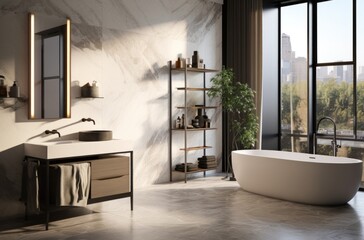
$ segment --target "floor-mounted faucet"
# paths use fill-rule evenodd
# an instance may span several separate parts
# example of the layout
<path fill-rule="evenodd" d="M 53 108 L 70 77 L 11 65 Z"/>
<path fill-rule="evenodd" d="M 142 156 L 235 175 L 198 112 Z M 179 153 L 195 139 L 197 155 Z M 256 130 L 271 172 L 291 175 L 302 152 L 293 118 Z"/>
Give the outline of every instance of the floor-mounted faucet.
<path fill-rule="evenodd" d="M 337 156 L 338 148 L 342 147 L 341 146 L 337 144 L 336 133 L 336 124 L 334 120 L 332 118 L 328 117 L 322 117 L 318 122 L 316 132 L 318 132 L 320 124 L 323 120 L 328 120 L 332 122 L 334 126 L 334 136 L 332 141 L 331 142 L 331 146 L 332 144 L 334 156 Z M 314 155 L 316 152 L 316 136 L 314 133 Z"/>

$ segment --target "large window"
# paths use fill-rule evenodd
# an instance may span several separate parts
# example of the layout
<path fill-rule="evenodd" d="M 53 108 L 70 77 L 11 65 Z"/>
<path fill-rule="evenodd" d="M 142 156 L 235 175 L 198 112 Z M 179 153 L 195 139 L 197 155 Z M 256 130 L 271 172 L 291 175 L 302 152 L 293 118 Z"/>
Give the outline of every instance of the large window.
<path fill-rule="evenodd" d="M 283 150 L 289 150 L 294 149 L 294 151 L 305 152 L 307 151 L 307 78 L 307 4 L 298 4 L 281 8 L 281 98 L 281 131 L 282 129 L 281 145 Z"/>
<path fill-rule="evenodd" d="M 329 121 L 322 121 L 317 130 L 317 123 L 323 116 L 331 117 L 336 122 L 337 128 L 338 144 L 342 145 L 338 155 L 363 159 L 364 133 L 364 13 L 364 0 L 319 0 L 310 7 L 307 2 L 280 7 L 280 67 L 281 145 L 282 150 L 291 151 L 308 152 L 314 143 L 313 138 L 313 132 L 317 137 L 317 153 L 332 155 L 331 139 L 334 132 L 334 125 Z"/>
<path fill-rule="evenodd" d="M 352 61 L 353 59 L 353 5 L 352 0 L 331 0 L 317 3 L 317 63 L 329 62 Z"/>

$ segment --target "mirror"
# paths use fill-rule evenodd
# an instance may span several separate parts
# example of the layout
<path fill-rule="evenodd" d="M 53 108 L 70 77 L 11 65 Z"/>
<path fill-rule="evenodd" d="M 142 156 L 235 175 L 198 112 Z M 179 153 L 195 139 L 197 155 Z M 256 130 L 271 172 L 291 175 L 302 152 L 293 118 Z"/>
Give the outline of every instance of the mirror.
<path fill-rule="evenodd" d="M 29 119 L 49 119 L 70 118 L 70 24 L 70 20 L 43 16 L 36 16 L 30 12 L 29 17 L 29 107 Z"/>

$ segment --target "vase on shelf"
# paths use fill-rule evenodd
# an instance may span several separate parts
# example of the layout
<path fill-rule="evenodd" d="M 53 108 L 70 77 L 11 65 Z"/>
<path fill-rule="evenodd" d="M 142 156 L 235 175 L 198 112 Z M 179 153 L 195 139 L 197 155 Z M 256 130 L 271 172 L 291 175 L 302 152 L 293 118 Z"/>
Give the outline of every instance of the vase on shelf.
<path fill-rule="evenodd" d="M 198 109 L 197 110 L 197 117 L 196 115 L 195 120 L 198 120 L 198 126 L 201 128 L 203 128 L 205 124 L 204 125 L 205 120 L 203 115 L 202 114 L 202 109 L 200 108 Z"/>
<path fill-rule="evenodd" d="M 194 68 L 198 68 L 200 60 L 199 57 L 198 51 L 194 51 L 194 53 L 192 57 L 192 67 Z"/>

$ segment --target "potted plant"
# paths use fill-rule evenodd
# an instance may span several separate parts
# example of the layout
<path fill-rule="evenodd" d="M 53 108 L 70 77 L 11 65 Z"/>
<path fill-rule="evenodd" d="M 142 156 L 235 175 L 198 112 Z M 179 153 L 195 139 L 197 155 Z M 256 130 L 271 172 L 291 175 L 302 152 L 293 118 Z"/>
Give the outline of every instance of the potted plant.
<path fill-rule="evenodd" d="M 250 149 L 254 147 L 256 142 L 256 137 L 259 126 L 258 121 L 254 99 L 254 95 L 255 93 L 247 84 L 234 81 L 234 74 L 232 69 L 227 69 L 223 68 L 222 71 L 215 75 L 211 80 L 212 85 L 210 90 L 208 91 L 207 95 L 212 98 L 218 98 L 221 105 L 223 113 L 227 115 L 228 122 L 227 120 L 230 141 L 229 146 L 230 149 L 227 161 L 227 175 L 230 169 L 233 175 L 232 180 L 234 180 L 234 175 L 231 164 L 231 151 L 239 149 Z"/>

